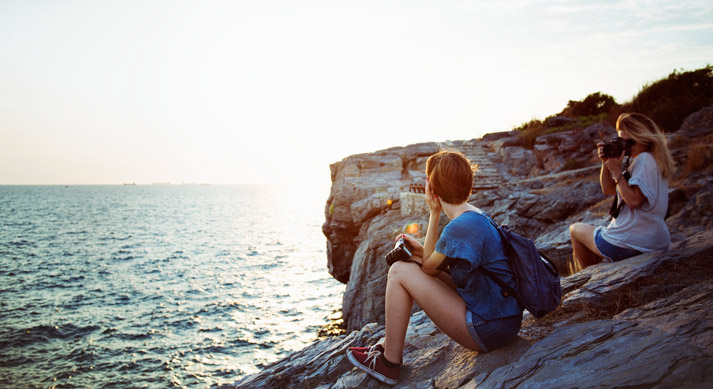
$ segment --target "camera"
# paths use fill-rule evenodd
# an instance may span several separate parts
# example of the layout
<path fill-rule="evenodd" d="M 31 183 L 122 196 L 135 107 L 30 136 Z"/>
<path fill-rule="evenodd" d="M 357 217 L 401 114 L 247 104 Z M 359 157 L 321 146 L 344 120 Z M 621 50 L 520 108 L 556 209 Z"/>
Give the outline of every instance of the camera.
<path fill-rule="evenodd" d="M 407 261 L 411 258 L 413 251 L 413 247 L 401 236 L 397 241 L 394 249 L 387 253 L 385 259 L 387 264 L 390 266 L 397 261 Z"/>
<path fill-rule="evenodd" d="M 603 157 L 608 158 L 615 158 L 620 156 L 623 150 L 626 156 L 630 156 L 631 152 L 632 142 L 630 140 L 626 140 L 620 137 L 616 137 L 610 141 L 605 143 L 602 150 Z"/>

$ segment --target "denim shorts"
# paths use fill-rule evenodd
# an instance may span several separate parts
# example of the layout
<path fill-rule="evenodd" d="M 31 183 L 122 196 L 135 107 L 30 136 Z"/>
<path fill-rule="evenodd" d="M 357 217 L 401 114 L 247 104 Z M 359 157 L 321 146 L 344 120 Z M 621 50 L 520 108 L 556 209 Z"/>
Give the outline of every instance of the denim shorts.
<path fill-rule="evenodd" d="M 522 320 L 522 312 L 518 315 L 486 321 L 481 320 L 476 317 L 475 320 L 471 311 L 466 310 L 466 326 L 470 334 L 476 343 L 483 352 L 488 352 L 506 346 L 515 340 L 520 329 Z"/>
<path fill-rule="evenodd" d="M 594 241 L 597 248 L 601 254 L 615 262 L 619 261 L 641 254 L 641 252 L 637 250 L 628 248 L 624 248 L 613 245 L 606 241 L 602 236 L 601 232 L 601 228 L 596 228 L 594 234 Z"/>

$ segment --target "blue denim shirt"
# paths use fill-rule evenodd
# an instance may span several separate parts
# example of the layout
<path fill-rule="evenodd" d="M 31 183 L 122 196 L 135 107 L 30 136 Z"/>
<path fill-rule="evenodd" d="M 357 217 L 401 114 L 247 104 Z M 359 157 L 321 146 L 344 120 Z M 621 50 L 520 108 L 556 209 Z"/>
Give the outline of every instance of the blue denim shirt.
<path fill-rule="evenodd" d="M 458 293 L 465 302 L 469 311 L 473 313 L 474 324 L 479 325 L 475 321 L 478 317 L 484 321 L 522 314 L 522 309 L 515 298 L 502 296 L 500 286 L 482 272 L 478 267 L 485 267 L 511 286 L 515 285 L 513 272 L 506 258 L 499 233 L 490 222 L 486 214 L 472 211 L 468 211 L 451 221 L 445 227 L 436 245 L 435 250 L 452 260 L 450 266 L 451 276 L 457 288 Z"/>

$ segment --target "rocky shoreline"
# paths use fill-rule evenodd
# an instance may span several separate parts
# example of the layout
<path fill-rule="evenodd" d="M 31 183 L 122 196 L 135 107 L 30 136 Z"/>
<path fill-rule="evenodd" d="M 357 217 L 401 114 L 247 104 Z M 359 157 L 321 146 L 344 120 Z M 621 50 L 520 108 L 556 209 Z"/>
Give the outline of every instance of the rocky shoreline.
<path fill-rule="evenodd" d="M 555 312 L 538 321 L 526 314 L 518 342 L 489 354 L 478 354 L 462 348 L 438 330 L 422 312 L 414 310 L 407 338 L 400 387 L 595 387 L 628 386 L 655 387 L 712 385 L 713 377 L 713 245 L 713 105 L 689 116 L 678 131 L 669 136 L 669 144 L 680 171 L 670 180 L 669 215 L 666 220 L 675 243 L 673 251 L 645 254 L 614 264 L 601 264 L 562 278 L 563 302 Z M 387 271 L 383 258 L 400 232 L 424 233 L 428 216 L 418 195 L 405 190 L 411 184 L 425 181 L 425 159 L 440 149 L 460 150 L 479 166 L 471 202 L 523 235 L 534 237 L 538 247 L 554 259 L 560 269 L 569 273 L 571 252 L 567 226 L 577 220 L 599 225 L 607 224 L 609 200 L 601 194 L 598 182 L 599 165 L 593 150 L 596 140 L 613 137 L 615 128 L 602 123 L 583 128 L 539 136 L 532 148 L 525 147 L 515 132 L 489 134 L 480 139 L 412 145 L 352 156 L 331 165 L 332 191 L 325 207 L 324 233 L 328 241 L 329 272 L 347 285 L 342 304 L 342 316 L 347 334 L 321 340 L 228 387 L 378 387 L 382 385 L 351 366 L 343 354 L 348 346 L 375 343 L 383 334 L 384 291 Z"/>

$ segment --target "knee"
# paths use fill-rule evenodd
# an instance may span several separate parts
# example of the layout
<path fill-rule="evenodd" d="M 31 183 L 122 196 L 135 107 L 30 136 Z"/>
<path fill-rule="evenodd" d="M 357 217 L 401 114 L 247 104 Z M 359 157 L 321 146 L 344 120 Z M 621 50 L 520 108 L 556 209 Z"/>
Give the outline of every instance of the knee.
<path fill-rule="evenodd" d="M 420 270 L 417 264 L 410 262 L 397 261 L 390 266 L 388 273 L 388 280 L 397 279 L 401 279 L 405 277 L 409 277 L 415 271 L 420 271 Z"/>
<path fill-rule="evenodd" d="M 583 225 L 583 223 L 575 223 L 569 226 L 569 231 L 571 239 L 575 239 L 577 236 L 581 228 L 581 225 Z"/>

